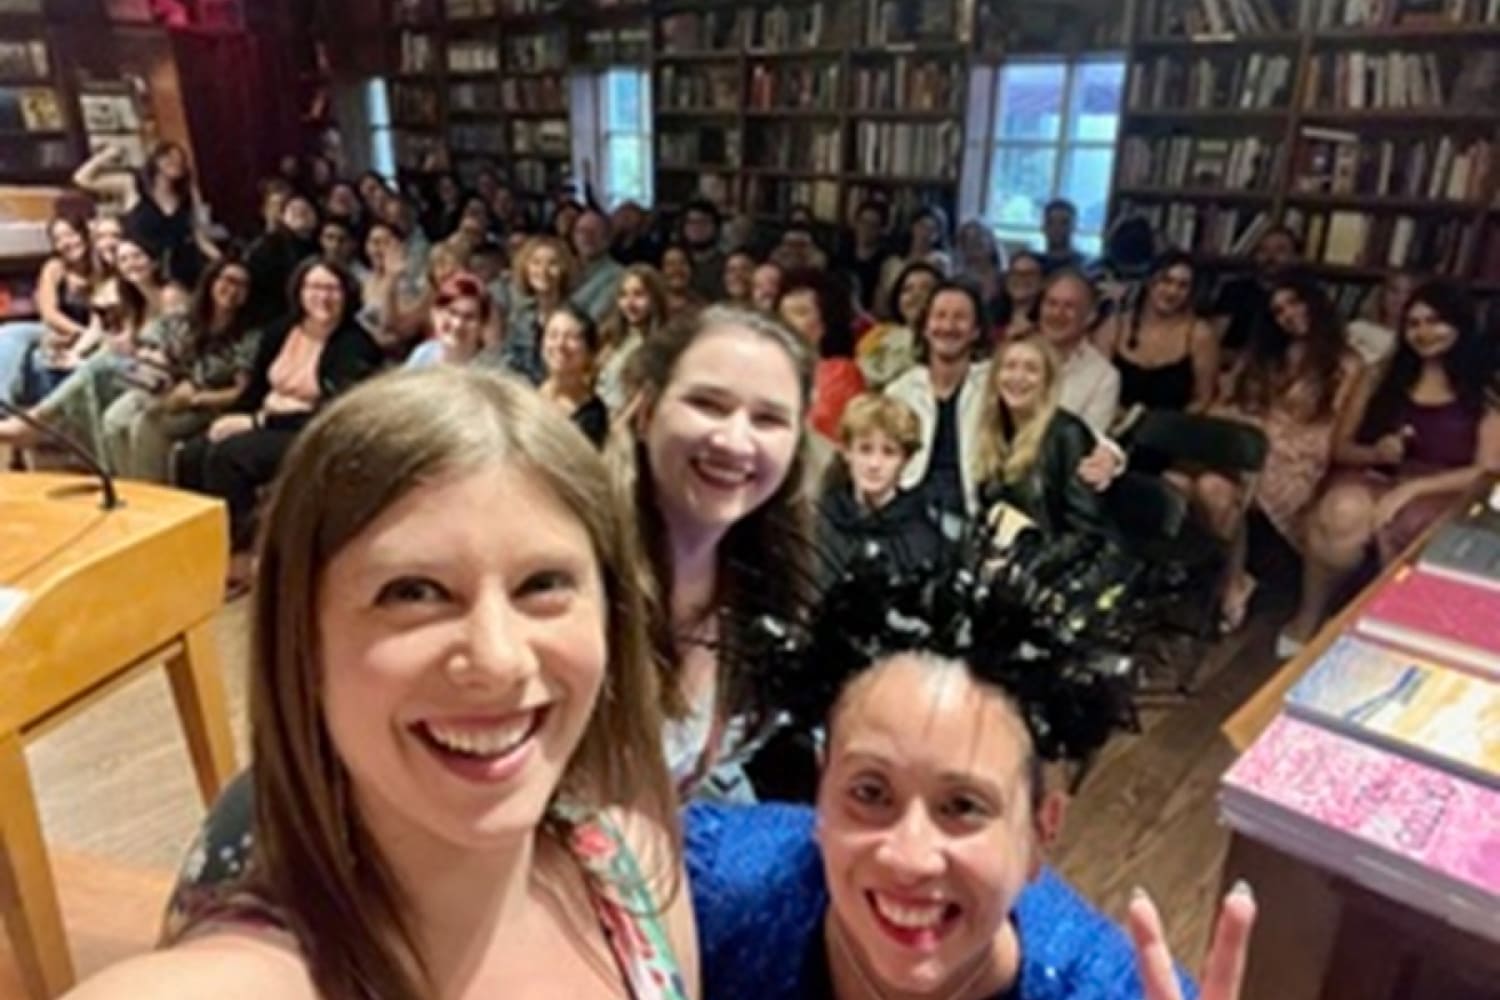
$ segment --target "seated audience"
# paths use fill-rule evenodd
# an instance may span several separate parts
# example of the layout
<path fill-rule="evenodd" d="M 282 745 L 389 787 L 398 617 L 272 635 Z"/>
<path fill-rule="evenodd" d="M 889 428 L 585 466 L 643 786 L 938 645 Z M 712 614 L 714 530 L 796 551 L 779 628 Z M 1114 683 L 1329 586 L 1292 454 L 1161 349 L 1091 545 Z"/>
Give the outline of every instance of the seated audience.
<path fill-rule="evenodd" d="M 315 258 L 302 262 L 290 283 L 297 307 L 285 319 L 262 332 L 249 383 L 240 397 L 179 455 L 176 469 L 179 485 L 224 498 L 229 508 L 232 560 L 229 584 L 233 593 L 247 587 L 254 564 L 249 551 L 253 536 L 253 515 L 260 490 L 272 481 L 300 429 L 330 400 L 379 369 L 384 358 L 379 347 L 355 320 L 360 300 L 351 275 Z"/>
<path fill-rule="evenodd" d="M 885 201 L 866 199 L 858 204 L 853 214 L 851 234 L 852 238 L 847 247 L 834 261 L 835 268 L 846 274 L 856 292 L 861 309 L 872 313 L 885 304 L 881 294 L 886 290 L 883 281 L 888 261 L 895 257 L 887 242 L 887 231 L 889 227 L 889 207 Z"/>
<path fill-rule="evenodd" d="M 1095 339 L 1102 353 L 1112 360 L 1120 376 L 1119 407 L 1123 413 L 1135 408 L 1204 413 L 1214 404 L 1219 377 L 1218 341 L 1208 323 L 1197 316 L 1195 309 L 1195 266 L 1190 255 L 1173 250 L 1155 260 L 1144 285 L 1129 312 L 1116 314 L 1100 326 Z"/>
<path fill-rule="evenodd" d="M 633 264 L 658 264 L 659 250 L 651 233 L 650 219 L 645 209 L 636 202 L 627 200 L 616 207 L 611 217 L 611 230 L 613 234 L 611 252 L 618 263 L 627 267 Z"/>
<path fill-rule="evenodd" d="M 40 322 L 17 322 L 0 325 L 0 400 L 36 401 L 51 391 L 98 344 L 90 342 L 90 301 L 95 282 L 103 276 L 96 262 L 86 224 L 69 216 L 57 215 L 48 223 L 47 232 L 52 251 L 42 264 L 36 280 L 35 299 Z"/>
<path fill-rule="evenodd" d="M 946 277 L 952 274 L 952 260 L 948 250 L 950 235 L 950 224 L 947 214 L 937 205 L 926 205 L 916 211 L 908 223 L 907 248 L 904 257 L 887 262 L 885 289 L 891 287 L 900 268 L 906 264 L 919 261 L 928 263 Z"/>
<path fill-rule="evenodd" d="M 803 338 L 818 359 L 814 373 L 813 399 L 807 418 L 812 429 L 829 441 L 836 441 L 843 410 L 849 400 L 862 393 L 865 387 L 858 365 L 853 361 L 852 302 L 850 292 L 839 275 L 825 271 L 803 270 L 788 273 L 778 303 L 778 314 L 784 323 Z"/>
<path fill-rule="evenodd" d="M 754 277 L 756 268 L 755 258 L 746 249 L 734 249 L 726 255 L 723 277 L 724 296 L 721 303 L 745 308 L 753 308 Z"/>
<path fill-rule="evenodd" d="M 1335 474 L 1308 521 L 1300 608 L 1278 641 L 1282 653 L 1289 655 L 1312 636 L 1340 585 L 1360 565 L 1372 543 L 1383 564 L 1399 556 L 1438 518 L 1451 511 L 1480 478 L 1500 472 L 1500 408 L 1485 394 L 1495 370 L 1491 349 L 1468 296 L 1454 285 L 1435 281 L 1418 287 L 1407 299 L 1402 316 L 1400 343 L 1379 379 L 1366 380 L 1345 412 L 1334 447 Z"/>
<path fill-rule="evenodd" d="M 1359 353 L 1364 362 L 1373 368 L 1381 366 L 1394 354 L 1401 336 L 1402 321 L 1410 296 L 1423 282 L 1418 272 L 1403 269 L 1389 272 L 1379 285 L 1373 288 L 1362 304 L 1359 315 L 1348 324 L 1348 337 L 1350 346 Z"/>
<path fill-rule="evenodd" d="M 386 347 L 394 348 L 399 340 L 396 329 L 400 319 L 417 311 L 423 306 L 424 281 L 421 271 L 408 253 L 406 234 L 392 223 L 377 219 L 372 221 L 367 232 L 364 249 L 369 266 L 361 283 L 362 306 L 357 320 L 376 341 Z"/>
<path fill-rule="evenodd" d="M 1038 335 L 1028 335 L 1000 344 L 989 370 L 975 447 L 975 478 L 980 484 L 981 503 L 988 512 L 999 502 L 1019 514 L 1049 537 L 1066 532 L 1115 533 L 1101 496 L 1081 479 L 1077 470 L 1096 448 L 1095 432 L 1061 405 L 1063 367 L 1050 343 Z"/>
<path fill-rule="evenodd" d="M 122 476 L 162 483 L 170 482 L 170 458 L 173 445 L 202 433 L 221 412 L 237 400 L 248 384 L 259 335 L 247 327 L 245 313 L 251 290 L 249 270 L 233 258 L 223 257 L 207 265 L 188 310 L 163 317 L 157 336 L 169 379 L 157 386 L 137 382 L 103 412 L 103 432 L 110 468 Z"/>
<path fill-rule="evenodd" d="M 1335 428 L 1340 426 L 1364 376 L 1360 358 L 1347 346 L 1343 322 L 1319 283 L 1308 274 L 1293 270 L 1270 285 L 1270 320 L 1260 325 L 1229 379 L 1229 390 L 1217 414 L 1252 424 L 1265 432 L 1269 446 L 1268 458 L 1256 482 L 1252 503 L 1290 547 L 1305 553 L 1305 520 L 1332 459 Z M 1194 492 L 1212 530 L 1232 545 L 1220 619 L 1225 631 L 1235 630 L 1244 622 L 1258 582 L 1246 572 L 1242 485 L 1217 474 L 1207 473 L 1197 478 Z"/>
<path fill-rule="evenodd" d="M 362 287 L 369 276 L 369 271 L 359 259 L 360 247 L 353 227 L 343 216 L 331 216 L 324 219 L 319 228 L 318 235 L 319 254 L 325 259 L 349 271 Z"/>
<path fill-rule="evenodd" d="M 601 346 L 595 389 L 611 413 L 620 413 L 634 393 L 632 374 L 635 356 L 643 344 L 657 335 L 668 321 L 667 293 L 661 275 L 650 264 L 636 263 L 627 266 L 618 288 L 614 309 L 601 328 Z"/>
<path fill-rule="evenodd" d="M 254 296 L 248 305 L 247 321 L 252 328 L 260 328 L 283 317 L 291 306 L 287 298 L 289 280 L 303 261 L 319 253 L 319 219 L 312 201 L 304 195 L 293 193 L 287 199 L 283 207 L 278 227 L 261 236 L 246 250 L 245 263 L 250 273 Z"/>
<path fill-rule="evenodd" d="M 817 244 L 812 222 L 788 224 L 783 230 L 779 240 L 769 255 L 769 259 L 778 265 L 784 273 L 809 270 L 818 271 L 826 269 L 828 257 Z"/>
<path fill-rule="evenodd" d="M 997 343 L 1035 330 L 1039 315 L 1041 299 L 1046 277 L 1041 257 L 1030 250 L 1021 250 L 1012 255 L 1006 272 L 1005 291 L 1001 308 L 994 318 Z"/>
<path fill-rule="evenodd" d="M 990 226 L 982 220 L 971 219 L 960 226 L 955 239 L 955 276 L 974 284 L 986 309 L 986 315 L 993 318 L 1001 314 L 1005 304 L 1005 271 L 1004 254 Z"/>
<path fill-rule="evenodd" d="M 1093 285 L 1076 270 L 1054 271 L 1047 279 L 1040 305 L 1037 331 L 1056 351 L 1062 367 L 1060 406 L 1080 418 L 1101 436 L 1105 436 L 1117 416 L 1121 386 L 1121 374 L 1094 345 L 1089 335 L 1098 302 Z"/>
<path fill-rule="evenodd" d="M 834 577 L 856 553 L 885 552 L 894 564 L 914 570 L 935 560 L 941 550 L 941 537 L 920 493 L 900 489 L 901 470 L 922 443 L 921 426 L 916 414 L 900 400 L 870 392 L 853 399 L 845 409 L 839 428 L 839 459 L 830 467 L 818 505 L 817 545 L 820 577 L 826 581 Z"/>
<path fill-rule="evenodd" d="M 944 281 L 942 274 L 926 261 L 915 261 L 905 265 L 891 287 L 888 306 L 882 312 L 891 319 L 868 330 L 857 342 L 856 357 L 867 385 L 873 388 L 882 388 L 910 369 L 916 362 L 917 334 L 919 319 L 934 289 Z"/>
<path fill-rule="evenodd" d="M 780 295 L 784 274 L 781 268 L 773 262 L 767 260 L 756 267 L 752 276 L 751 302 L 754 309 L 767 315 L 774 315 Z"/>
<path fill-rule="evenodd" d="M 486 348 L 485 335 L 492 318 L 493 303 L 487 289 L 477 276 L 467 272 L 460 272 L 450 276 L 440 288 L 434 302 L 430 323 L 432 335 L 409 355 L 403 367 L 422 368 L 440 364 L 463 365 L 480 362 Z M 500 367 L 501 358 L 493 358 L 493 367 Z"/>
<path fill-rule="evenodd" d="M 661 272 L 667 296 L 668 318 L 675 319 L 703 308 L 707 301 L 695 290 L 693 257 L 686 247 L 674 244 L 664 248 L 661 261 Z M 722 275 L 715 281 L 722 282 Z"/>
<path fill-rule="evenodd" d="M 545 235 L 529 237 L 514 258 L 512 270 L 512 296 L 507 312 L 507 331 L 504 345 L 507 367 L 534 383 L 540 383 L 545 376 L 545 368 L 540 349 L 542 331 L 552 312 L 566 303 L 574 287 L 578 263 L 561 238 Z"/>
<path fill-rule="evenodd" d="M 689 282 L 682 290 L 674 290 L 675 277 L 668 272 L 668 261 L 665 253 L 662 259 L 662 272 L 669 277 L 669 288 L 675 296 L 685 296 L 690 292 L 693 298 L 703 303 L 717 303 L 723 296 L 722 278 L 725 255 L 720 247 L 722 218 L 719 207 L 709 200 L 701 198 L 689 202 L 684 208 L 680 222 L 681 249 L 685 251 L 689 268 Z"/>
<path fill-rule="evenodd" d="M 574 303 L 565 303 L 550 313 L 543 329 L 541 350 L 547 374 L 539 388 L 541 395 L 568 416 L 596 447 L 602 447 L 609 425 L 609 412 L 594 390 L 595 362 L 601 345 L 598 328 L 589 314 Z"/>
<path fill-rule="evenodd" d="M 573 226 L 572 246 L 576 254 L 578 270 L 570 296 L 571 301 L 581 307 L 596 323 L 603 320 L 614 304 L 617 288 L 624 269 L 610 254 L 610 236 L 608 219 L 597 208 L 586 208 Z"/>
<path fill-rule="evenodd" d="M 1253 274 L 1224 282 L 1210 311 L 1219 336 L 1221 349 L 1226 359 L 1231 359 L 1247 348 L 1255 329 L 1270 321 L 1269 310 L 1270 287 L 1287 271 L 1295 266 L 1301 254 L 1300 240 L 1293 231 L 1283 226 L 1269 228 L 1259 239 L 1252 252 Z"/>
<path fill-rule="evenodd" d="M 1042 230 L 1045 248 L 1040 256 L 1044 275 L 1048 277 L 1061 271 L 1087 272 L 1089 260 L 1073 246 L 1073 242 L 1077 219 L 1077 208 L 1072 202 L 1065 199 L 1055 199 L 1044 206 Z"/>

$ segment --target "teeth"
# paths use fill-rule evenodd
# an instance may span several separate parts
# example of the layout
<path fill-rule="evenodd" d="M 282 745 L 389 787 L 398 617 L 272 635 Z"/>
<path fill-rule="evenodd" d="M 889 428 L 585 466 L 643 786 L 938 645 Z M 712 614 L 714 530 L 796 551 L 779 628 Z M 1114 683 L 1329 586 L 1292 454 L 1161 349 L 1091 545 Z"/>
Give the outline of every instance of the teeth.
<path fill-rule="evenodd" d="M 519 746 L 530 734 L 537 713 L 531 712 L 510 722 L 488 729 L 473 729 L 450 727 L 435 723 L 424 723 L 426 732 L 438 744 L 448 750 L 472 756 L 485 757 L 501 756 Z"/>
<path fill-rule="evenodd" d="M 937 926 L 941 921 L 946 908 L 945 904 L 936 904 L 916 907 L 899 904 L 877 893 L 873 897 L 877 910 L 884 919 L 899 927 L 911 929 L 929 929 Z"/>

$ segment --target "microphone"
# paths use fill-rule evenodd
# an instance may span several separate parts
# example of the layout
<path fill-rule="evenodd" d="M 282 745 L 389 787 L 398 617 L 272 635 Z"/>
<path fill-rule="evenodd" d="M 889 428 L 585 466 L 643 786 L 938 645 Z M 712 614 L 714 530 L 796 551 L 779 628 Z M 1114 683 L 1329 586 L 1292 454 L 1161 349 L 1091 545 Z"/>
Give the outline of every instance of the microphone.
<path fill-rule="evenodd" d="M 24 409 L 0 398 L 0 413 L 12 415 L 45 439 L 59 445 L 71 455 L 79 459 L 99 481 L 103 495 L 102 508 L 110 511 L 121 506 L 112 475 L 92 453 L 69 435 L 37 419 Z"/>

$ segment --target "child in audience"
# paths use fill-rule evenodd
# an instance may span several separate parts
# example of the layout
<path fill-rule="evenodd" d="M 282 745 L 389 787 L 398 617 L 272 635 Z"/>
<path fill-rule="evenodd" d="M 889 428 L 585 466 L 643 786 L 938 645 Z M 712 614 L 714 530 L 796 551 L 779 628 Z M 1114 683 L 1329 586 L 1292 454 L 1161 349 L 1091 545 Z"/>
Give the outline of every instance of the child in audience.
<path fill-rule="evenodd" d="M 601 328 L 602 340 L 595 390 L 611 413 L 618 413 L 624 408 L 633 392 L 630 382 L 630 372 L 634 357 L 643 343 L 657 334 L 668 321 L 667 293 L 660 273 L 651 264 L 635 263 L 626 267 L 617 291 L 613 311 Z"/>
<path fill-rule="evenodd" d="M 839 428 L 839 459 L 831 468 L 818 508 L 819 571 L 823 577 L 835 576 L 856 552 L 887 551 L 897 565 L 915 569 L 937 557 L 942 540 L 919 493 L 900 490 L 901 469 L 921 445 L 921 427 L 916 413 L 899 400 L 868 392 L 852 399 L 844 411 Z"/>
<path fill-rule="evenodd" d="M 1246 351 L 1229 377 L 1230 389 L 1219 414 L 1257 426 L 1265 433 L 1269 446 L 1268 458 L 1255 484 L 1253 503 L 1287 544 L 1300 552 L 1306 550 L 1305 518 L 1332 460 L 1335 427 L 1340 426 L 1364 376 L 1364 366 L 1346 342 L 1343 322 L 1320 284 L 1305 272 L 1293 271 L 1270 282 L 1268 321 L 1258 325 Z M 1194 492 L 1211 528 L 1232 547 L 1221 611 L 1222 630 L 1232 631 L 1242 626 L 1258 583 L 1246 570 L 1242 485 L 1217 473 L 1204 473 L 1195 480 Z"/>
<path fill-rule="evenodd" d="M 1281 655 L 1292 655 L 1313 635 L 1337 589 L 1362 562 L 1372 543 L 1382 562 L 1390 562 L 1408 548 L 1433 521 L 1452 509 L 1480 477 L 1500 471 L 1500 410 L 1486 392 L 1494 372 L 1493 353 L 1467 294 L 1452 284 L 1436 281 L 1417 288 L 1406 301 L 1401 321 L 1402 337 L 1380 379 L 1362 381 L 1358 394 L 1344 412 L 1333 451 L 1338 470 L 1308 521 L 1301 604 L 1277 642 Z"/>
<path fill-rule="evenodd" d="M 594 375 L 600 340 L 598 329 L 591 316 L 579 306 L 570 302 L 560 306 L 550 314 L 544 327 L 541 348 L 547 376 L 539 387 L 542 396 L 560 408 L 596 447 L 602 447 L 609 425 L 609 412 L 594 390 Z"/>

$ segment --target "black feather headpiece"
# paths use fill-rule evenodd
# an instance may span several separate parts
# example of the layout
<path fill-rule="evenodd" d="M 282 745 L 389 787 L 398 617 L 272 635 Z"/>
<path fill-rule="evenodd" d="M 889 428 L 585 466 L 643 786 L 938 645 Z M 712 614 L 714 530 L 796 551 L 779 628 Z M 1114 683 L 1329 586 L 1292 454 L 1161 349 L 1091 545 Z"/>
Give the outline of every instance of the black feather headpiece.
<path fill-rule="evenodd" d="M 1134 720 L 1130 680 L 1119 667 L 1121 656 L 1164 601 L 1162 582 L 1154 570 L 1104 537 L 1080 534 L 1049 538 L 1027 530 L 1002 551 L 985 531 L 974 531 L 952 547 L 937 564 L 914 569 L 876 548 L 858 552 L 823 585 L 819 597 L 797 617 L 741 611 L 726 633 L 720 657 L 731 657 L 765 704 L 779 711 L 795 727 L 809 730 L 822 724 L 843 688 L 856 675 L 881 660 L 902 652 L 917 652 L 963 662 L 975 678 L 1005 690 L 1019 708 L 1039 755 L 1046 760 L 1084 760 L 1104 744 L 1113 730 Z"/>

